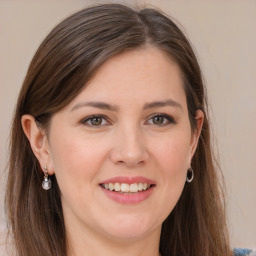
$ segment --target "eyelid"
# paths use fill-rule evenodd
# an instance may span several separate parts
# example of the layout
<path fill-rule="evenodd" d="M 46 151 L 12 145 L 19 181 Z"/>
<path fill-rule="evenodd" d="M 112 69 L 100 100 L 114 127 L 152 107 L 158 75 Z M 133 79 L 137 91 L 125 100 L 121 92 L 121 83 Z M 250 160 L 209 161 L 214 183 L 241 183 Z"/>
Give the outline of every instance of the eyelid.
<path fill-rule="evenodd" d="M 95 114 L 88 116 L 82 119 L 80 122 L 81 123 L 84 125 L 89 126 L 87 127 L 99 128 L 103 126 L 107 126 L 106 125 L 110 124 L 109 118 L 104 115 L 100 114 Z M 98 125 L 93 125 L 86 123 L 90 120 L 94 118 L 101 118 L 107 122 L 107 124 L 101 124 L 97 126 Z"/>
<path fill-rule="evenodd" d="M 176 122 L 172 116 L 168 114 L 164 113 L 155 113 L 151 115 L 147 118 L 147 123 L 149 119 L 150 120 L 151 120 L 156 117 L 160 117 L 159 116 L 167 119 L 168 121 L 168 123 L 166 124 L 162 124 L 156 125 L 158 124 L 153 124 L 151 125 L 161 126 L 165 126 L 171 124 L 176 124 Z"/>
<path fill-rule="evenodd" d="M 84 118 L 80 121 L 80 123 L 86 126 L 93 128 L 100 128 L 104 126 L 110 125 L 111 123 L 108 117 L 104 115 L 100 114 L 95 114 L 88 116 Z M 156 117 L 162 117 L 166 119 L 167 119 L 167 123 L 161 124 L 156 124 L 152 123 L 149 125 L 162 126 L 166 126 L 172 124 L 176 124 L 176 122 L 172 116 L 168 114 L 164 113 L 153 113 L 155 114 L 151 114 L 146 120 L 146 124 L 151 120 Z M 106 124 L 94 125 L 87 123 L 89 121 L 93 119 L 94 118 L 101 118 L 101 119 L 106 121 L 107 122 Z"/>

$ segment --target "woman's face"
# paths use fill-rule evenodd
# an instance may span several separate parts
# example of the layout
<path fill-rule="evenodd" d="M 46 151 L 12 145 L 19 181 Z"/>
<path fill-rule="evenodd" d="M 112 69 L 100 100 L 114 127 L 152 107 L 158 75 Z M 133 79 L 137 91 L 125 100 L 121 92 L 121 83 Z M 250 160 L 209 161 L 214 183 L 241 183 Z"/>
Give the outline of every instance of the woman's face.
<path fill-rule="evenodd" d="M 50 125 L 47 140 L 47 150 L 50 154 L 46 164 L 50 173 L 55 173 L 60 190 L 66 228 L 69 234 L 84 232 L 95 234 L 114 239 L 139 239 L 154 233 L 160 234 L 161 224 L 173 209 L 181 194 L 185 184 L 186 176 L 197 141 L 198 133 L 192 133 L 189 121 L 186 100 L 179 68 L 176 63 L 159 50 L 152 47 L 127 52 L 114 57 L 106 62 L 99 70 L 96 75 L 73 101 L 62 110 L 53 116 Z M 197 124 L 200 126 L 200 117 Z"/>

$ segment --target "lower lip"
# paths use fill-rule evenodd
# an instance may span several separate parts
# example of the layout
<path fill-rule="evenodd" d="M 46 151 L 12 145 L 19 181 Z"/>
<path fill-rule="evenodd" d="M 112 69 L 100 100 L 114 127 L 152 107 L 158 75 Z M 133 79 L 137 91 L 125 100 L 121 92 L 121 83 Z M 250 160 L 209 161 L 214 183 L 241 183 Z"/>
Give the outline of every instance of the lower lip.
<path fill-rule="evenodd" d="M 153 191 L 155 186 L 153 186 L 148 189 L 144 191 L 139 192 L 132 194 L 123 194 L 116 192 L 108 190 L 100 186 L 103 191 L 107 197 L 108 197 L 114 201 L 124 204 L 134 204 L 139 203 L 149 198 Z"/>

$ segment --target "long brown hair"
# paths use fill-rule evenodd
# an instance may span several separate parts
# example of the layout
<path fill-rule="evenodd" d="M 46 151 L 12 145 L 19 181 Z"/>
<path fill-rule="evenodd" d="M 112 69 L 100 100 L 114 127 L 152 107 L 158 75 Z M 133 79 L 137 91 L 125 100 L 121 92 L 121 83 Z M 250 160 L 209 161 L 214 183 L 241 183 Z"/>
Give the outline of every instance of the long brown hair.
<path fill-rule="evenodd" d="M 196 110 L 200 109 L 205 113 L 205 118 L 197 149 L 192 161 L 192 165 L 195 175 L 193 182 L 186 185 L 178 202 L 174 209 L 163 223 L 159 251 L 166 256 L 209 256 L 230 255 L 229 245 L 221 187 L 219 183 L 216 165 L 214 161 L 210 140 L 210 129 L 208 119 L 206 97 L 200 69 L 196 57 L 188 40 L 174 22 L 161 12 L 153 9 L 134 10 L 129 7 L 118 4 L 103 4 L 82 10 L 67 18 L 54 28 L 42 43 L 31 62 L 22 88 L 19 96 L 13 121 L 10 146 L 9 172 L 6 196 L 6 207 L 8 216 L 10 233 L 18 256 L 67 256 L 65 229 L 59 190 L 56 178 L 52 176 L 52 189 L 46 192 L 41 187 L 43 175 L 38 162 L 22 129 L 21 120 L 22 115 L 27 114 L 34 116 L 39 125 L 46 129 L 52 115 L 60 110 L 74 99 L 97 71 L 99 67 L 111 57 L 125 51 L 148 46 L 157 47 L 175 60 L 179 66 L 182 74 L 188 109 L 189 117 L 192 129 L 195 129 L 195 118 Z"/>

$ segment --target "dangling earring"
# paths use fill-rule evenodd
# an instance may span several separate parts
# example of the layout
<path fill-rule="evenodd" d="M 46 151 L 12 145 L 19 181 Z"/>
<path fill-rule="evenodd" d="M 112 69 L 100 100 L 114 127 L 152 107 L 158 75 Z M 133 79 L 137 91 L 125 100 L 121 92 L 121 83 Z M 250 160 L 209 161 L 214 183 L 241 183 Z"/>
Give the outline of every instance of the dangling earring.
<path fill-rule="evenodd" d="M 190 183 L 190 181 L 191 183 L 194 177 L 194 172 L 192 168 L 190 167 L 188 170 L 186 180 L 186 182 Z"/>
<path fill-rule="evenodd" d="M 43 189 L 48 190 L 51 188 L 51 181 L 48 175 L 47 171 L 47 167 L 45 165 L 44 170 L 44 179 L 42 183 L 42 185 Z"/>

